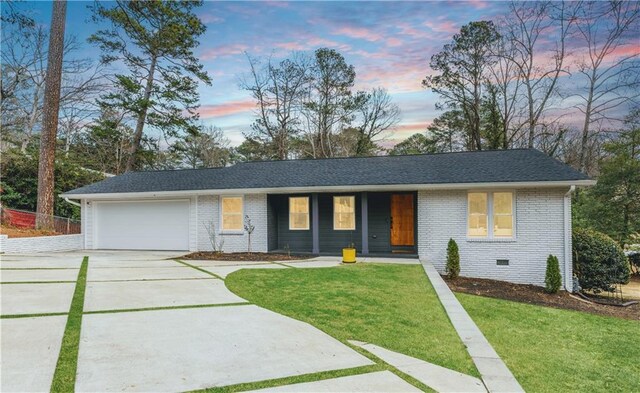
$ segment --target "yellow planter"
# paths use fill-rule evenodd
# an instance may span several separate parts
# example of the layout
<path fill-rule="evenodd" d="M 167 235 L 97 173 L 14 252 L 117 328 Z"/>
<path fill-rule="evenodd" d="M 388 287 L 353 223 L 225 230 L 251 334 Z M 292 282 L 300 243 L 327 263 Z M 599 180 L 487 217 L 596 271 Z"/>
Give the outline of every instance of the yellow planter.
<path fill-rule="evenodd" d="M 354 248 L 343 248 L 342 251 L 342 255 L 343 257 L 342 262 L 345 263 L 355 263 L 356 261 L 356 249 Z"/>

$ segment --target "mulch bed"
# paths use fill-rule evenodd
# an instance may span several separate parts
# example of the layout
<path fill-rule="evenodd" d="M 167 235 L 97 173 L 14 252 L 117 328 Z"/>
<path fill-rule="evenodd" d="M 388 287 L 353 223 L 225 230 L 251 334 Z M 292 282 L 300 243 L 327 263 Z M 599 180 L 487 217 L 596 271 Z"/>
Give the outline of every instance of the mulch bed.
<path fill-rule="evenodd" d="M 8 235 L 9 238 L 39 237 L 42 236 L 52 236 L 59 235 L 61 234 L 54 231 L 32 229 L 30 228 L 21 228 L 4 225 L 0 226 L 0 234 L 4 235 Z"/>
<path fill-rule="evenodd" d="M 297 260 L 309 259 L 315 257 L 311 255 L 279 254 L 275 253 L 229 253 L 199 252 L 195 252 L 181 257 L 182 259 L 191 260 L 211 260 L 234 261 L 274 261 Z"/>
<path fill-rule="evenodd" d="M 640 303 L 626 307 L 622 307 L 589 303 L 572 297 L 569 293 L 562 291 L 556 294 L 549 294 L 545 292 L 543 288 L 531 285 L 514 284 L 495 280 L 470 278 L 459 277 L 453 280 L 443 277 L 449 286 L 453 291 L 520 302 L 557 308 L 581 311 L 596 314 L 634 320 L 640 320 Z"/>

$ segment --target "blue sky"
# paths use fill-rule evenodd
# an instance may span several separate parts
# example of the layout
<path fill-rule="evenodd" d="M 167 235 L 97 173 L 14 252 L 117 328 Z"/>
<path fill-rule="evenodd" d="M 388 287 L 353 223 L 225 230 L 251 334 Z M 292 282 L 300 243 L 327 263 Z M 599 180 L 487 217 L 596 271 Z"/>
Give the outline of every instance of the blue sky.
<path fill-rule="evenodd" d="M 254 56 L 272 56 L 276 60 L 286 56 L 292 51 L 312 51 L 320 47 L 328 47 L 338 49 L 356 69 L 356 89 L 366 89 L 379 86 L 386 88 L 402 111 L 401 122 L 390 137 L 389 144 L 401 140 L 416 132 L 422 132 L 438 113 L 435 108 L 436 96 L 421 87 L 421 81 L 428 72 L 428 59 L 441 48 L 462 25 L 475 20 L 491 19 L 507 10 L 507 2 L 469 1 L 441 2 L 207 2 L 196 12 L 208 28 L 196 52 L 213 80 L 213 86 L 201 86 L 201 117 L 204 122 L 221 127 L 234 146 L 242 141 L 242 131 L 248 131 L 253 118 L 252 111 L 255 104 L 247 93 L 238 88 L 238 76 L 249 71 L 245 51 Z M 98 28 L 90 20 L 89 2 L 71 0 L 68 4 L 67 34 L 75 35 L 83 45 L 82 56 L 98 59 L 98 51 L 86 43 L 86 38 Z M 38 22 L 48 25 L 51 9 L 50 2 L 22 3 L 20 7 L 32 9 Z"/>

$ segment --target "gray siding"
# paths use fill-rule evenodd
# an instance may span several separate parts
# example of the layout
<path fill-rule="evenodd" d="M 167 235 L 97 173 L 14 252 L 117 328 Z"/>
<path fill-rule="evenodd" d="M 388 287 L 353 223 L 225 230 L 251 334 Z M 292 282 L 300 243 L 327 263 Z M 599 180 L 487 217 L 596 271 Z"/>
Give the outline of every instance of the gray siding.
<path fill-rule="evenodd" d="M 361 205 L 360 193 L 345 193 L 343 194 L 319 194 L 319 215 L 320 253 L 340 253 L 343 248 L 349 245 L 349 243 L 354 243 L 358 252 L 361 251 Z M 356 229 L 352 231 L 337 231 L 333 229 L 333 195 L 355 195 L 356 205 Z"/>
<path fill-rule="evenodd" d="M 311 229 L 307 230 L 289 230 L 289 211 L 288 198 L 293 195 L 269 195 L 272 205 L 275 211 L 275 219 L 277 227 L 277 249 L 284 249 L 288 247 L 291 251 L 298 252 L 312 252 L 312 233 Z M 309 196 L 309 202 L 311 205 L 311 199 L 310 195 L 294 195 L 297 196 Z"/>
<path fill-rule="evenodd" d="M 372 253 L 391 253 L 390 238 L 390 193 L 368 193 L 369 236 L 369 251 Z"/>

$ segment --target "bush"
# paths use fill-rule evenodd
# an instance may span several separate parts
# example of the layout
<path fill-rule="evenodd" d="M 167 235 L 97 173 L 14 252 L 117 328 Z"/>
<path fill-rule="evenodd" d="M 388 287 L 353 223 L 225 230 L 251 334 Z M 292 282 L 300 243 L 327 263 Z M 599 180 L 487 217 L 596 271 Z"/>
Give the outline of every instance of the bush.
<path fill-rule="evenodd" d="M 603 291 L 613 292 L 616 284 L 623 284 L 628 282 L 630 273 L 630 269 L 628 260 L 620 246 L 612 239 L 604 234 L 593 230 L 577 228 L 573 230 L 573 256 L 574 272 L 579 279 L 581 287 L 586 290 L 591 290 L 596 293 Z"/>
<path fill-rule="evenodd" d="M 561 286 L 561 278 L 558 259 L 553 255 L 549 255 L 547 260 L 547 264 L 545 280 L 545 288 L 546 292 L 551 293 L 557 293 Z"/>
<path fill-rule="evenodd" d="M 448 243 L 447 252 L 447 257 L 446 270 L 449 278 L 454 279 L 458 277 L 460 270 L 460 265 L 459 250 L 456 242 L 451 238 Z"/>

